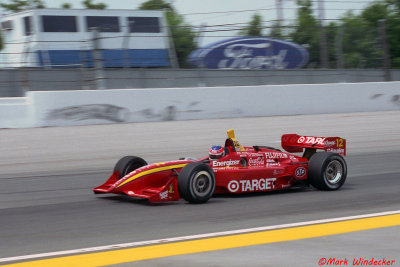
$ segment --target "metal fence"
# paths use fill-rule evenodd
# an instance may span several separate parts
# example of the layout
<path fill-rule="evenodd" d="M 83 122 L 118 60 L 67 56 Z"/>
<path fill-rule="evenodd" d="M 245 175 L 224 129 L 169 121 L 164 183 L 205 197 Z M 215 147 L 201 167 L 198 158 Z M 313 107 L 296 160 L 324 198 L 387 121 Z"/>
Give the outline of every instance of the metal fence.
<path fill-rule="evenodd" d="M 342 69 L 334 70 L 310 69 L 273 71 L 269 70 L 216 70 L 194 69 L 104 69 L 101 77 L 97 76 L 96 70 L 82 68 L 68 69 L 17 68 L 19 69 L 0 69 L 0 97 L 16 97 L 23 96 L 26 91 L 76 90 L 117 89 L 140 88 L 157 88 L 219 86 L 237 86 L 275 84 L 304 84 L 335 83 L 378 82 L 385 81 L 385 71 L 377 69 Z M 391 70 L 392 80 L 400 80 L 400 70 Z"/>
<path fill-rule="evenodd" d="M 276 84 L 305 84 L 351 82 L 376 82 L 392 80 L 400 80 L 400 70 L 391 70 L 388 64 L 384 36 L 379 28 L 368 25 L 353 25 L 349 21 L 346 26 L 324 26 L 326 37 L 326 47 L 323 50 L 318 38 L 312 43 L 303 43 L 301 37 L 288 34 L 293 30 L 290 26 L 283 29 L 288 32 L 284 38 L 291 38 L 308 48 L 311 60 L 306 69 L 288 70 L 218 70 L 196 69 L 156 68 L 142 68 L 147 66 L 134 66 L 128 64 L 112 68 L 102 68 L 107 65 L 101 53 L 107 49 L 100 49 L 103 41 L 114 41 L 121 49 L 112 57 L 111 62 L 131 62 L 135 60 L 128 51 L 130 36 L 123 33 L 117 36 L 112 37 L 100 35 L 86 40 L 82 40 L 72 45 L 70 41 L 47 40 L 35 41 L 26 40 L 10 43 L 5 42 L 5 46 L 23 46 L 23 52 L 10 52 L 6 50 L 0 51 L 0 56 L 12 56 L 24 67 L 12 68 L 7 68 L 7 62 L 3 62 L 6 68 L 0 69 L 0 97 L 6 97 L 23 96 L 27 90 L 66 90 L 144 88 L 190 87 L 205 86 L 234 86 Z M 54 43 L 58 45 L 63 42 L 80 52 L 75 59 L 59 64 L 51 64 L 51 60 L 45 58 L 50 54 L 40 54 L 32 49 L 45 44 Z M 232 31 L 239 29 L 221 30 L 221 35 L 216 37 L 233 37 Z M 147 38 L 150 43 L 153 37 L 143 36 L 137 38 Z M 182 48 L 176 47 L 176 54 L 180 54 Z M 329 68 L 323 68 L 322 60 Z M 327 55 L 328 58 L 322 59 L 321 55 Z M 204 32 L 211 31 L 206 26 Z M 34 66 L 41 65 L 41 67 L 32 67 L 31 62 Z M 354 40 L 365 40 L 360 43 Z"/>
<path fill-rule="evenodd" d="M 126 67 L 177 67 L 176 60 L 176 55 L 188 55 L 185 46 L 176 44 L 170 34 L 176 28 L 172 27 L 162 27 L 163 34 L 154 35 L 148 34 L 143 34 L 139 36 L 133 36 L 123 26 L 121 32 L 111 34 L 99 32 L 97 28 L 92 29 L 92 33 L 83 33 L 80 39 L 67 39 L 62 33 L 53 37 L 40 38 L 35 35 L 21 36 L 9 42 L 5 37 L 4 49 L 0 53 L 0 66 L 7 67 L 42 67 L 46 68 L 75 67 Z M 351 18 L 344 22 L 325 23 L 323 27 L 315 21 L 309 25 L 303 26 L 296 25 L 279 27 L 279 32 L 272 26 L 264 26 L 261 33 L 297 43 L 305 47 L 309 51 L 310 60 L 306 68 L 331 68 L 338 69 L 357 68 L 361 69 L 368 68 L 391 68 L 385 65 L 385 61 L 389 56 L 386 22 L 382 20 L 377 26 Z M 198 29 L 193 28 L 197 33 L 197 41 L 207 34 L 208 42 L 219 41 L 238 36 L 238 31 L 245 26 L 240 27 L 235 24 L 217 25 L 203 26 Z M 155 43 L 161 47 L 165 47 L 166 54 L 161 52 L 150 54 L 146 52 L 148 46 Z M 274 21 L 266 21 L 270 24 Z M 6 31 L 2 34 L 6 36 Z"/>

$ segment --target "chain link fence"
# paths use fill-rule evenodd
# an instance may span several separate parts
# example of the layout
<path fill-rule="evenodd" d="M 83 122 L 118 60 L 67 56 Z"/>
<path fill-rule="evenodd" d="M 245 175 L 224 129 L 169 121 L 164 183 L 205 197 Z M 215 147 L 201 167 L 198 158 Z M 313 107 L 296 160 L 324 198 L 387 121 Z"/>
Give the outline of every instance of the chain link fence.
<path fill-rule="evenodd" d="M 77 41 L 43 40 L 33 40 L 28 37 L 21 41 L 5 42 L 5 47 L 11 47 L 24 52 L 12 52 L 6 49 L 0 52 L 1 63 L 0 74 L 0 97 L 23 96 L 28 90 L 80 90 L 138 88 L 158 88 L 181 87 L 214 86 L 240 86 L 245 85 L 327 83 L 352 82 L 374 82 L 387 81 L 389 71 L 391 80 L 400 80 L 400 70 L 391 70 L 385 64 L 385 42 L 383 38 L 382 29 L 368 25 L 353 25 L 347 22 L 347 27 L 343 26 L 325 27 L 328 68 L 321 69 L 321 61 L 320 52 L 322 43 L 318 40 L 308 43 L 299 43 L 307 48 L 310 54 L 310 61 L 306 68 L 294 70 L 219 70 L 166 68 L 151 62 L 159 62 L 167 60 L 169 66 L 173 67 L 171 54 L 176 55 L 176 51 L 169 51 L 167 55 L 146 54 L 145 50 L 136 54 L 132 53 L 129 49 L 129 44 L 132 40 L 130 35 L 122 33 L 112 36 L 108 36 L 94 32 L 92 38 Z M 109 49 L 102 49 L 105 42 L 111 42 L 120 48 L 113 51 Z M 57 45 L 68 47 L 62 51 L 53 51 L 44 47 Z M 144 38 L 151 43 L 154 37 L 146 34 L 136 38 Z M 148 62 L 138 64 L 133 62 Z M 169 36 L 160 36 L 165 39 Z M 365 40 L 361 42 L 352 40 Z"/>

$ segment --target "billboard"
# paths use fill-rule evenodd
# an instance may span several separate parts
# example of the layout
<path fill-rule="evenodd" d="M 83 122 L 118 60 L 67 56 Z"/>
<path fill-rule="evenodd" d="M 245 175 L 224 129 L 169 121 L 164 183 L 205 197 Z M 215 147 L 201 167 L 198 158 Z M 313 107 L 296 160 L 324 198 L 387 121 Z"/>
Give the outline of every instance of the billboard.
<path fill-rule="evenodd" d="M 188 60 L 191 65 L 201 68 L 220 69 L 294 69 L 303 67 L 309 61 L 309 53 L 303 46 L 289 41 L 266 37 L 238 37 L 211 44 L 196 50 L 190 54 Z"/>

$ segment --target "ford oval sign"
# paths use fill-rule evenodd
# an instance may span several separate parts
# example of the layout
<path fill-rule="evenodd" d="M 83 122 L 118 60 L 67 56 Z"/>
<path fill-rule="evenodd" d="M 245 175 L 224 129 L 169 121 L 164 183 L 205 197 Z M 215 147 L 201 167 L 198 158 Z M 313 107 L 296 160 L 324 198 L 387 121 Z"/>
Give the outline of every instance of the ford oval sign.
<path fill-rule="evenodd" d="M 197 50 L 191 53 L 188 60 L 193 65 L 201 68 L 224 69 L 293 69 L 302 67 L 309 61 L 309 53 L 303 46 L 287 41 L 266 37 L 239 37 L 212 44 Z"/>

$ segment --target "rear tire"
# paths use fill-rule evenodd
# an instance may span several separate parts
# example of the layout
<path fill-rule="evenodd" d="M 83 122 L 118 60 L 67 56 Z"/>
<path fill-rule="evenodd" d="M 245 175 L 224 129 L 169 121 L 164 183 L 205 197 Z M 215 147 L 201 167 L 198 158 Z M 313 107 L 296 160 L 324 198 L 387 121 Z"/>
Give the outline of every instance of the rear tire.
<path fill-rule="evenodd" d="M 114 168 L 114 172 L 118 171 L 119 175 L 118 180 L 120 179 L 129 173 L 137 169 L 146 165 L 147 165 L 147 162 L 143 159 L 139 157 L 133 156 L 126 156 L 122 158 L 116 163 L 116 164 Z"/>
<path fill-rule="evenodd" d="M 309 159 L 308 175 L 308 179 L 311 184 L 316 188 L 320 190 L 332 191 L 340 188 L 344 183 L 346 179 L 347 175 L 347 166 L 345 161 L 342 156 L 334 153 L 328 152 L 320 152 L 315 154 Z"/>
<path fill-rule="evenodd" d="M 214 172 L 212 170 L 209 166 L 203 163 L 199 162 L 194 162 L 186 165 L 181 171 L 178 176 L 178 191 L 181 197 L 187 201 L 191 203 L 199 204 L 207 202 L 212 196 L 214 194 L 216 183 Z"/>

